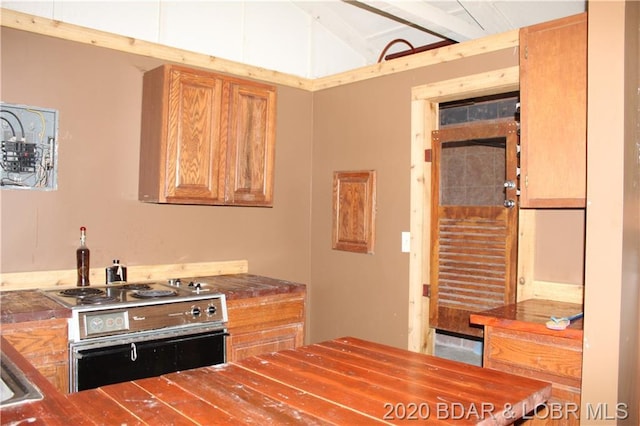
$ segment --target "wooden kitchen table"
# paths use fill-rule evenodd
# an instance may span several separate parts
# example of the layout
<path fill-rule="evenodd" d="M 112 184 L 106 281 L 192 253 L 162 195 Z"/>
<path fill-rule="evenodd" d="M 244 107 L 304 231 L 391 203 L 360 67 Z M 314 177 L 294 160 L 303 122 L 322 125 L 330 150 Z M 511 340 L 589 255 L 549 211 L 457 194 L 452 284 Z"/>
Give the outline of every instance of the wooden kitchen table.
<path fill-rule="evenodd" d="M 551 385 L 544 382 L 348 337 L 287 350 L 251 357 L 237 362 L 169 374 L 162 376 L 113 385 L 69 395 L 68 400 L 91 418 L 104 420 L 104 424 L 151 424 L 155 425 L 202 424 L 335 424 L 342 425 L 416 423 L 439 424 L 473 424 L 494 425 L 509 424 L 548 399 L 551 393 Z"/>

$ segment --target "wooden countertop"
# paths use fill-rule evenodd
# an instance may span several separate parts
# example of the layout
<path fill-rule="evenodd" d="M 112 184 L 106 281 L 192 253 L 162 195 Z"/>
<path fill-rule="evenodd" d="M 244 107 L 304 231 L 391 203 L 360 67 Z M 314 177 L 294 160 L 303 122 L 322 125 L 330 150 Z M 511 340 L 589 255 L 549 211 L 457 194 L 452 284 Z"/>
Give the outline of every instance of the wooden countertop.
<path fill-rule="evenodd" d="M 262 276 L 245 273 L 239 274 L 181 278 L 183 285 L 188 285 L 189 281 L 200 282 L 204 284 L 204 288 L 210 288 L 212 292 L 225 294 L 227 300 L 258 297 L 278 294 L 291 293 L 301 293 L 305 291 L 306 287 L 304 284 Z"/>
<path fill-rule="evenodd" d="M 71 318 L 71 311 L 67 308 L 43 295 L 41 292 L 30 290 L 18 290 L 16 291 L 0 292 L 0 324 L 15 323 L 43 320 L 55 318 Z"/>
<path fill-rule="evenodd" d="M 246 273 L 225 275 L 181 278 L 184 286 L 188 285 L 190 281 L 203 283 L 203 287 L 208 288 L 213 292 L 225 294 L 227 300 L 251 298 L 279 294 L 303 293 L 307 290 L 304 284 Z M 54 318 L 71 318 L 71 310 L 45 296 L 41 291 L 27 290 L 17 290 L 0 292 L 0 323 L 15 323 L 42 320 Z"/>
<path fill-rule="evenodd" d="M 430 424 L 472 424 L 495 425 L 508 424 L 551 397 L 551 385 L 540 381 L 347 337 L 284 351 L 247 358 L 238 362 L 168 374 L 163 376 L 116 384 L 64 396 L 47 394 L 44 400 L 2 410 L 2 424 L 13 424 L 28 419 L 37 424 L 57 425 L 78 424 L 234 424 L 352 424 L 420 422 Z"/>
<path fill-rule="evenodd" d="M 583 339 L 583 318 L 572 322 L 566 330 L 550 330 L 545 325 L 551 316 L 562 317 L 567 317 L 582 312 L 582 305 L 570 303 L 538 299 L 530 299 L 514 304 L 508 305 L 479 313 L 471 314 L 470 319 L 471 324 L 508 328 L 512 330 L 516 330 L 579 340 Z"/>

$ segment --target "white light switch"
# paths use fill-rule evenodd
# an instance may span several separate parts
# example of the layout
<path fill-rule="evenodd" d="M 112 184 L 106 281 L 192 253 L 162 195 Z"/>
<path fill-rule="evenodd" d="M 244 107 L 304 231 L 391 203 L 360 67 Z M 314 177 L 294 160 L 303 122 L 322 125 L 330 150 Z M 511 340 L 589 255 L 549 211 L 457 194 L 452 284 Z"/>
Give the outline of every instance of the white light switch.
<path fill-rule="evenodd" d="M 405 253 L 409 253 L 410 251 L 410 232 L 402 232 L 402 246 L 401 251 Z"/>

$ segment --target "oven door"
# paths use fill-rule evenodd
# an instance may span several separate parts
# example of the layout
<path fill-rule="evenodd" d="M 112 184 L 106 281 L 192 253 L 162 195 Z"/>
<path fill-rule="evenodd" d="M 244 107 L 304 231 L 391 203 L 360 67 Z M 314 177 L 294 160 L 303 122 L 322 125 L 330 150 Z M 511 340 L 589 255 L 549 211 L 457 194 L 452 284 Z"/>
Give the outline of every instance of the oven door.
<path fill-rule="evenodd" d="M 70 371 L 70 391 L 74 392 L 116 383 L 157 376 L 173 372 L 218 364 L 226 362 L 226 330 L 218 328 L 214 330 L 186 333 L 156 333 L 123 339 L 102 339 L 97 341 L 72 343 L 70 349 L 71 366 Z"/>

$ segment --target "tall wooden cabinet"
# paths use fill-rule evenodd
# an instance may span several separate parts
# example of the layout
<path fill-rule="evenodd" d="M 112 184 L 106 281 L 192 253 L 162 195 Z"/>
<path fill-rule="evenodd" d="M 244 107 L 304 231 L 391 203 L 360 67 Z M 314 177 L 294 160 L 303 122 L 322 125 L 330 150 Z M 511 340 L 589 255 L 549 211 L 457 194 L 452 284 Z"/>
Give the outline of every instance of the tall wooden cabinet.
<path fill-rule="evenodd" d="M 275 137 L 276 87 L 176 65 L 165 65 L 145 73 L 143 81 L 139 195 L 141 201 L 165 203 L 272 206 L 273 184 Z"/>
<path fill-rule="evenodd" d="M 584 207 L 586 196 L 586 148 L 587 40 L 587 14 L 584 13 L 524 28 L 520 32 L 520 85 L 521 107 L 521 183 L 520 207 L 542 208 L 565 207 Z"/>

